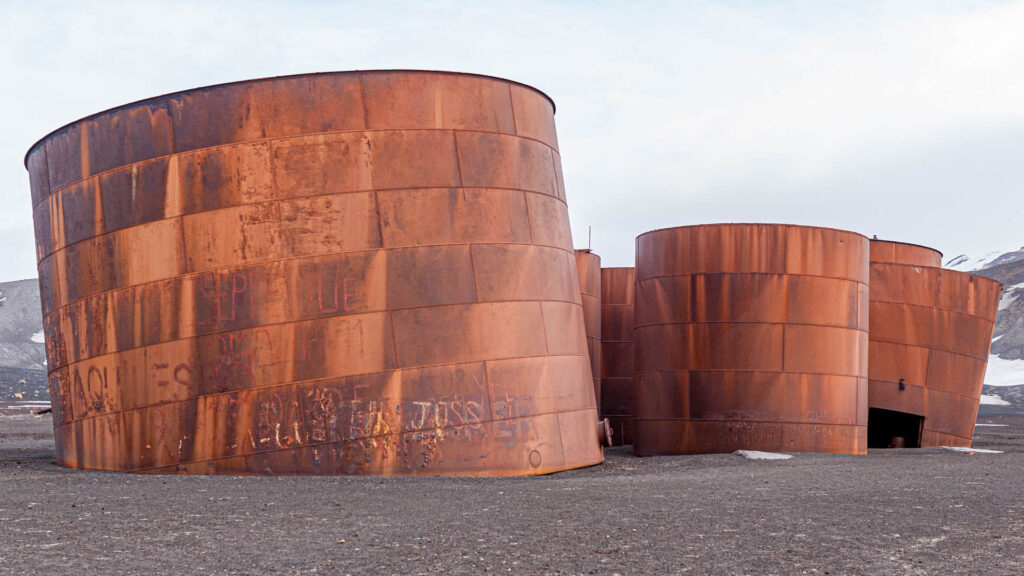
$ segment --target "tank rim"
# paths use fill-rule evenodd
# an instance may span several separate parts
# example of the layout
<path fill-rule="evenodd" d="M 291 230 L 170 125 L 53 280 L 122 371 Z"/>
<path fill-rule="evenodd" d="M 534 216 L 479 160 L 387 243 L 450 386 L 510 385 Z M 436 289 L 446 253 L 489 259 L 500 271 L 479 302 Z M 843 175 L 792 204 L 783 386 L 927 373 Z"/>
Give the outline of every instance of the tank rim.
<path fill-rule="evenodd" d="M 938 253 L 941 257 L 945 255 L 940 251 L 932 247 L 921 244 L 909 242 L 890 240 L 885 239 L 881 238 L 870 238 L 869 240 L 872 242 L 880 242 L 903 245 L 921 248 L 929 250 Z"/>
<path fill-rule="evenodd" d="M 29 156 L 48 139 L 74 126 L 110 113 L 157 102 L 164 99 L 231 86 L 277 80 L 336 75 L 396 73 L 417 73 L 474 77 L 500 81 L 526 88 L 544 97 L 552 105 L 552 114 L 556 112 L 555 102 L 548 94 L 529 84 L 497 76 L 476 73 L 440 70 L 410 69 L 378 69 L 311 72 L 271 76 L 212 84 L 175 91 L 130 102 L 96 112 L 67 123 L 49 132 L 32 144 L 24 156 L 23 163 L 27 170 Z"/>
<path fill-rule="evenodd" d="M 957 275 L 969 276 L 993 283 L 1001 287 L 1006 287 L 1003 283 L 993 278 L 972 272 L 956 270 L 939 266 L 927 266 L 903 263 L 883 262 L 871 261 L 870 265 L 893 266 L 908 268 L 923 268 L 937 270 L 941 273 L 947 273 Z"/>
<path fill-rule="evenodd" d="M 866 240 L 870 240 L 866 235 L 857 232 L 833 227 L 767 222 L 722 222 L 720 223 L 709 223 L 666 227 L 650 230 L 637 235 L 637 240 L 643 236 L 651 234 L 673 230 L 715 227 L 765 226 L 788 228 L 814 229 L 835 231 L 858 236 Z"/>

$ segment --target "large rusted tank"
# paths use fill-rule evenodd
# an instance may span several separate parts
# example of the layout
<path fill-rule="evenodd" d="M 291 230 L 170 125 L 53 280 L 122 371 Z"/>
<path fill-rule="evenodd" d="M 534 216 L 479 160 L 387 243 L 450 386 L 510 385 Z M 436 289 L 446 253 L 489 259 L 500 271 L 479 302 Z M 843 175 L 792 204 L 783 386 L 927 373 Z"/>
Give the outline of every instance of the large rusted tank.
<path fill-rule="evenodd" d="M 71 467 L 155 473 L 437 475 L 519 475 L 547 473 L 601 462 L 595 404 L 551 100 L 530 86 L 486 76 L 416 71 L 377 71 L 314 74 L 239 82 L 171 94 L 109 110 L 58 129 L 31 148 L 25 161 L 30 173 L 58 460 Z"/>
<path fill-rule="evenodd" d="M 869 370 L 869 447 L 904 446 L 908 447 L 963 446 L 971 445 L 992 335 L 1002 288 L 1000 283 L 986 277 L 939 268 L 942 254 L 929 248 L 872 239 Z"/>
<path fill-rule="evenodd" d="M 935 249 L 919 245 L 907 243 L 882 240 L 873 237 L 870 242 L 870 263 L 882 263 L 905 264 L 919 266 L 942 267 L 942 253 Z"/>
<path fill-rule="evenodd" d="M 587 344 L 591 367 L 593 386 L 598 409 L 600 414 L 601 384 L 601 330 L 602 326 L 601 317 L 601 294 L 602 288 L 601 261 L 599 256 L 590 250 L 575 250 L 576 264 L 580 287 Z"/>
<path fill-rule="evenodd" d="M 742 449 L 863 454 L 867 450 L 868 239 L 858 234 L 834 229 L 772 224 L 718 224 L 658 230 L 639 235 L 637 243 L 634 343 L 636 379 L 634 451 L 639 455 L 727 452 Z"/>
<path fill-rule="evenodd" d="M 631 267 L 601 268 L 601 398 L 599 404 L 601 417 L 608 419 L 615 434 L 612 441 L 617 445 L 631 445 L 633 441 L 633 334 L 635 269 Z"/>

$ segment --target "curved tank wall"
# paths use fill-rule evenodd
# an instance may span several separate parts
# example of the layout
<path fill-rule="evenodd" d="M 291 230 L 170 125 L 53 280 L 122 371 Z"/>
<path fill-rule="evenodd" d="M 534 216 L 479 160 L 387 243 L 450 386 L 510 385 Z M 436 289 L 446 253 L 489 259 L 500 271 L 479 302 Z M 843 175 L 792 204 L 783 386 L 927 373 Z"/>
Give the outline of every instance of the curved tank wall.
<path fill-rule="evenodd" d="M 61 128 L 36 144 L 28 153 L 58 458 L 67 467 L 158 473 L 436 475 L 518 475 L 547 473 L 601 462 L 596 412 L 551 101 L 532 87 L 477 75 L 407 71 L 320 73 L 258 80 L 183 91 L 106 111 Z"/>
<path fill-rule="evenodd" d="M 938 267 L 942 267 L 942 253 L 934 249 L 919 245 L 900 242 L 872 239 L 870 243 L 870 261 L 873 262 Z"/>
<path fill-rule="evenodd" d="M 600 417 L 608 419 L 615 434 L 613 439 L 614 445 L 631 445 L 633 440 L 633 334 L 635 269 L 631 267 L 601 268 L 601 384 Z"/>
<path fill-rule="evenodd" d="M 972 439 L 989 351 L 1002 288 L 995 280 L 967 273 L 921 265 L 880 262 L 871 262 L 869 374 L 870 382 L 868 401 L 871 412 L 869 431 L 873 446 L 901 445 L 892 443 L 892 437 L 898 437 L 909 446 L 933 447 L 942 445 L 971 446 Z M 913 416 L 908 425 L 900 425 L 898 420 Z"/>
<path fill-rule="evenodd" d="M 644 233 L 637 238 L 634 345 L 636 378 L 634 451 L 639 455 L 728 452 L 738 449 L 828 452 L 862 454 L 866 452 L 869 245 L 867 238 L 854 233 L 832 229 L 770 224 L 724 224 L 673 228 Z"/>
<path fill-rule="evenodd" d="M 591 370 L 595 401 L 600 414 L 601 384 L 601 272 L 601 257 L 589 250 L 575 250 L 575 258 L 580 289 L 586 338 Z"/>

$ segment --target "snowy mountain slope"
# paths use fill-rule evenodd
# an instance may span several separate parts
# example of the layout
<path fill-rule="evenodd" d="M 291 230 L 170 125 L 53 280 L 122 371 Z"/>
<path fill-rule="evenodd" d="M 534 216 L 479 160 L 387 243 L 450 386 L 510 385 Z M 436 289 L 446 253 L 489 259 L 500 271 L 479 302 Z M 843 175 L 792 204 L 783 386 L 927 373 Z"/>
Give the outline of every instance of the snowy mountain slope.
<path fill-rule="evenodd" d="M 989 361 L 986 372 L 981 414 L 1024 409 L 1024 248 L 1016 250 L 990 252 L 976 257 L 962 255 L 946 260 L 945 267 L 990 277 L 1003 283 L 1004 289 L 1000 303 Z"/>
<path fill-rule="evenodd" d="M 37 279 L 29 279 L 10 282 L 0 283 L 0 367 L 41 370 L 45 369 L 45 348 L 42 337 L 42 320 Z"/>

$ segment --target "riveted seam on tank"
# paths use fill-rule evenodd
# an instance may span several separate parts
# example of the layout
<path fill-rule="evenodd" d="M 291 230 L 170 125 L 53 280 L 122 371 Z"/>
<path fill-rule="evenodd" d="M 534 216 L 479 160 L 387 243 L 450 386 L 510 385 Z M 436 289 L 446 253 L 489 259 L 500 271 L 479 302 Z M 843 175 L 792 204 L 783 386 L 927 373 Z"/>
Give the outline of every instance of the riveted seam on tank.
<path fill-rule="evenodd" d="M 117 287 L 86 295 L 57 306 L 44 315 L 45 320 L 54 314 L 67 309 L 77 303 L 90 298 L 98 297 L 112 293 L 155 284 L 169 280 L 195 274 L 202 274 L 227 271 L 245 267 L 247 264 L 232 264 L 232 265 L 200 271 L 190 271 L 184 274 L 179 274 L 138 284 Z M 369 248 L 364 250 L 324 253 L 311 256 L 298 256 L 261 261 L 256 265 L 265 265 L 269 264 L 352 254 L 358 254 L 383 250 L 418 248 L 464 246 L 470 243 L 461 243 L 439 244 L 420 244 L 382 248 Z M 538 246 L 571 254 L 571 252 L 560 246 L 547 244 L 536 244 L 521 242 L 479 242 L 473 244 L 483 246 L 490 245 L 513 246 Z"/>
<path fill-rule="evenodd" d="M 474 297 L 474 302 L 480 302 L 480 292 L 475 263 L 474 250 L 474 245 L 470 244 L 468 247 L 471 273 L 473 277 Z"/>
<path fill-rule="evenodd" d="M 460 151 L 458 141 L 458 130 L 452 130 L 454 157 L 456 165 L 459 184 L 459 188 L 465 188 L 461 164 Z"/>
<path fill-rule="evenodd" d="M 914 348 L 924 350 L 935 351 L 970 358 L 987 364 L 989 355 L 981 356 L 963 352 L 915 344 L 902 341 L 897 341 L 872 337 L 869 342 L 875 342 Z"/>
<path fill-rule="evenodd" d="M 275 200 L 265 200 L 257 202 L 233 204 L 220 207 L 196 211 L 133 225 L 83 238 L 74 242 L 61 244 L 53 242 L 54 249 L 37 262 L 37 266 L 51 257 L 69 248 L 91 241 L 111 235 L 117 235 L 129 230 L 147 226 L 181 217 L 212 213 L 221 210 L 229 210 L 254 206 L 265 206 L 271 204 Z M 371 194 L 405 191 L 430 190 L 452 190 L 451 186 L 436 186 L 432 187 L 408 188 L 362 189 L 339 193 L 314 194 L 284 198 L 280 201 L 300 201 L 305 199 L 320 198 L 358 194 Z M 564 200 L 543 192 L 523 189 L 491 186 L 482 187 L 478 186 L 468 186 L 461 189 L 472 190 L 494 190 L 518 192 L 535 195 L 560 202 L 565 205 Z M 527 215 L 529 218 L 529 208 L 527 203 Z M 532 226 L 530 232 L 532 242 Z"/>
<path fill-rule="evenodd" d="M 657 369 L 635 370 L 635 376 L 651 374 L 677 374 L 687 372 L 741 373 L 771 374 L 782 375 L 807 376 L 822 376 L 848 379 L 869 380 L 868 374 L 840 374 L 820 372 L 768 370 L 754 369 L 722 368 L 678 368 L 674 369 Z"/>
<path fill-rule="evenodd" d="M 980 396 L 974 396 L 967 394 L 963 394 L 942 389 L 928 386 L 926 377 L 925 385 L 918 385 L 911 383 L 904 383 L 907 388 L 914 388 L 925 391 L 929 393 L 934 393 L 962 398 L 973 402 L 977 402 Z M 869 378 L 869 384 L 874 382 L 896 386 L 900 384 L 898 381 L 889 380 L 880 378 Z M 869 400 L 869 405 L 872 403 Z"/>
<path fill-rule="evenodd" d="M 259 391 L 264 392 L 278 388 L 284 389 L 300 386 L 313 386 L 341 379 L 360 378 L 393 374 L 403 370 L 414 370 L 466 366 L 513 360 L 523 360 L 561 358 L 577 358 L 584 362 L 589 362 L 589 354 L 546 354 L 526 356 L 514 356 L 435 364 L 421 364 L 413 366 L 353 374 L 298 380 L 238 390 L 221 391 L 208 394 L 196 394 L 184 398 L 134 406 L 111 411 L 95 413 L 81 418 L 64 421 L 63 425 L 126 413 L 171 405 L 191 403 L 200 398 L 217 398 L 239 393 Z M 498 422 L 515 419 L 520 417 L 511 417 L 507 418 L 494 418 L 488 421 Z M 565 410 L 563 412 L 583 411 L 589 408 L 580 408 Z M 554 412 L 545 412 L 541 414 L 549 414 Z"/>
<path fill-rule="evenodd" d="M 792 326 L 813 327 L 853 331 L 867 334 L 870 330 L 851 327 L 847 325 L 833 324 L 822 324 L 803 322 L 793 322 L 783 321 L 779 322 L 748 320 L 690 320 L 686 321 L 656 322 L 642 324 L 634 323 L 633 330 L 645 329 L 653 327 L 662 326 L 701 325 L 717 325 L 722 324 L 745 325 Z"/>
<path fill-rule="evenodd" d="M 389 324 L 389 329 L 391 337 L 391 344 L 393 356 L 393 361 L 396 369 L 400 369 L 401 365 L 397 340 L 397 331 L 395 327 L 394 312 L 396 310 L 390 309 L 387 312 Z"/>
<path fill-rule="evenodd" d="M 988 324 L 995 325 L 995 320 L 984 316 L 950 308 L 933 305 L 924 304 L 920 304 L 909 302 L 877 299 L 872 297 L 870 300 L 870 304 L 878 303 L 899 306 L 906 306 L 916 308 L 922 308 L 930 310 L 938 310 L 961 316 L 965 316 L 978 319 Z"/>
<path fill-rule="evenodd" d="M 254 145 L 266 142 L 280 143 L 286 141 L 321 136 L 352 134 L 360 133 L 369 134 L 396 132 L 440 132 L 453 130 L 450 128 L 410 128 L 401 130 L 391 129 L 366 129 L 313 132 L 287 136 L 246 140 L 184 150 L 142 159 L 88 175 L 68 183 L 57 190 L 52 190 L 43 198 L 33 204 L 33 210 L 48 197 L 68 189 L 73 186 L 87 180 L 100 177 L 119 170 L 123 170 L 135 165 L 155 162 L 173 156 L 236 146 Z M 514 135 L 503 132 L 487 130 L 459 128 L 455 132 L 476 133 L 494 135 L 509 138 L 519 138 L 538 143 L 552 150 L 557 151 L 544 141 L 528 136 Z M 397 189 L 411 189 L 406 187 Z M 356 190 L 356 192 L 369 190 Z"/>
<path fill-rule="evenodd" d="M 857 280 L 852 278 L 827 275 L 795 273 L 749 271 L 742 271 L 738 272 L 699 272 L 676 274 L 664 274 L 642 277 L 638 275 L 633 286 L 639 287 L 640 284 L 663 278 L 680 278 L 704 276 L 782 276 L 798 278 L 819 278 L 828 279 L 858 284 L 866 287 L 870 287 L 869 282 Z"/>
<path fill-rule="evenodd" d="M 527 195 L 527 191 L 523 190 L 523 199 L 525 207 L 528 227 L 527 227 L 531 244 L 534 244 L 535 240 L 534 241 L 533 223 L 532 216 L 529 205 L 529 200 Z"/>
<path fill-rule="evenodd" d="M 413 306 L 400 308 L 384 309 L 354 314 L 350 313 L 345 313 L 297 319 L 289 319 L 282 322 L 261 324 L 240 328 L 235 328 L 201 333 L 122 349 L 118 349 L 91 356 L 85 356 L 52 368 L 51 372 L 63 368 L 69 368 L 75 365 L 134 350 L 200 338 L 261 328 L 284 326 L 307 322 L 313 322 L 338 318 L 349 318 L 363 316 L 369 316 L 401 311 L 411 311 L 423 309 L 436 309 L 445 307 L 519 303 L 547 302 L 579 306 L 576 302 L 565 300 L 510 299 L 508 300 L 489 300 L 481 302 L 462 302 Z"/>
<path fill-rule="evenodd" d="M 178 238 L 177 245 L 178 252 L 181 256 L 184 273 L 187 275 L 192 273 L 192 263 L 187 251 L 187 243 L 185 240 L 186 234 L 184 226 L 184 217 L 179 216 L 175 218 L 177 221 L 177 234 Z M 75 302 L 89 298 L 87 296 L 74 301 Z M 68 306 L 74 302 L 68 302 Z"/>
<path fill-rule="evenodd" d="M 716 418 L 709 419 L 699 418 L 646 417 L 639 417 L 634 416 L 635 420 L 650 422 L 654 421 L 677 422 L 713 422 L 743 424 L 774 424 L 804 426 L 828 426 L 858 428 L 867 428 L 867 424 L 852 424 L 830 423 L 811 421 L 771 420 L 756 420 L 746 419 L 740 420 Z"/>
<path fill-rule="evenodd" d="M 539 307 L 541 318 L 541 324 L 544 337 L 545 352 L 550 355 L 550 350 L 548 341 L 546 320 L 544 314 L 543 305 L 543 301 L 537 301 L 537 306 Z M 587 355 L 589 359 L 589 351 Z"/>
<path fill-rule="evenodd" d="M 509 103 L 511 111 L 513 122 L 513 128 L 515 136 L 519 136 L 519 131 L 517 121 L 517 117 L 515 111 L 515 101 L 512 93 L 512 89 L 511 84 L 507 84 L 509 99 Z"/>
<path fill-rule="evenodd" d="M 362 115 L 363 125 L 364 129 L 369 130 L 368 115 L 368 110 L 364 78 L 362 71 L 357 74 Z"/>

